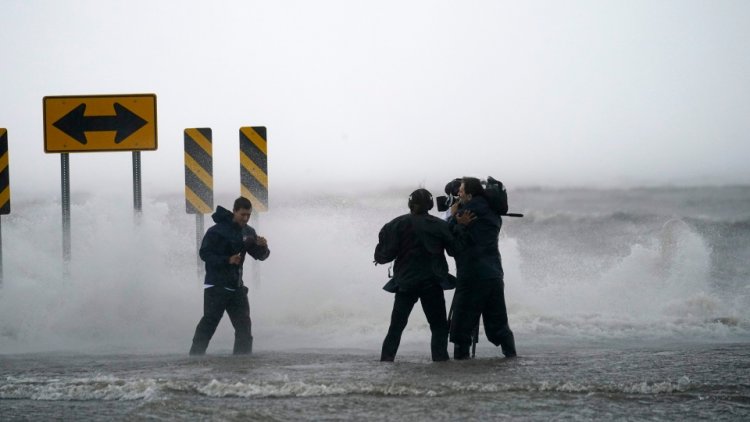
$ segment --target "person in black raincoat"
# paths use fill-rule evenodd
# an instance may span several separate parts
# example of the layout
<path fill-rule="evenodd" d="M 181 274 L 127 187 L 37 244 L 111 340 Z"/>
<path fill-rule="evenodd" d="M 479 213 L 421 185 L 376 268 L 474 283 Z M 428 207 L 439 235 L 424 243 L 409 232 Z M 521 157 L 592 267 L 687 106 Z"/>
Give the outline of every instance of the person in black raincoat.
<path fill-rule="evenodd" d="M 270 254 L 266 239 L 257 235 L 254 229 L 247 225 L 252 211 L 252 203 L 246 198 L 240 197 L 235 200 L 232 213 L 219 205 L 212 217 L 216 224 L 207 230 L 199 251 L 200 258 L 205 261 L 204 302 L 203 316 L 197 325 L 189 355 L 203 355 L 225 311 L 226 311 L 235 330 L 234 354 L 250 354 L 252 350 L 251 320 L 249 311 L 248 290 L 244 285 L 242 278 L 242 269 L 245 252 L 257 260 L 265 260 Z"/>
<path fill-rule="evenodd" d="M 492 210 L 486 198 L 480 180 L 475 178 L 464 177 L 459 190 L 460 201 L 452 206 L 449 224 L 458 228 L 462 215 L 469 214 L 475 218 L 461 231 L 456 232 L 464 245 L 456 255 L 457 282 L 453 302 L 453 313 L 450 329 L 450 340 L 454 345 L 454 359 L 468 359 L 473 328 L 477 326 L 481 314 L 487 339 L 496 346 L 501 346 L 503 354 L 507 357 L 516 357 L 514 337 L 508 323 L 507 313 L 504 295 L 504 275 L 498 246 L 499 234 L 502 222 L 498 213 Z"/>
<path fill-rule="evenodd" d="M 411 194 L 408 201 L 410 213 L 397 217 L 383 226 L 379 233 L 379 241 L 375 249 L 374 259 L 377 264 L 384 264 L 395 260 L 393 276 L 382 289 L 395 294 L 390 326 L 382 346 L 381 361 L 394 361 L 409 316 L 416 302 L 420 300 L 431 331 L 431 353 L 433 361 L 444 361 L 449 359 L 447 348 L 448 328 L 443 290 L 455 288 L 455 277 L 450 275 L 444 251 L 451 255 L 455 254 L 454 241 L 448 223 L 443 220 L 428 214 L 434 203 L 432 196 L 426 189 L 418 189 Z"/>

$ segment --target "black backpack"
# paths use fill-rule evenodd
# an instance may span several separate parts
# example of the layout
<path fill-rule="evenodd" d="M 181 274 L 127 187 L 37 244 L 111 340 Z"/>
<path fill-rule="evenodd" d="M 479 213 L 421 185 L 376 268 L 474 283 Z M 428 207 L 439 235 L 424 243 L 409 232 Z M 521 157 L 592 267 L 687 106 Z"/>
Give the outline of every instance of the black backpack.
<path fill-rule="evenodd" d="M 486 181 L 485 192 L 490 208 L 500 215 L 508 215 L 508 201 L 507 192 L 502 182 L 499 181 L 490 176 L 488 176 Z"/>

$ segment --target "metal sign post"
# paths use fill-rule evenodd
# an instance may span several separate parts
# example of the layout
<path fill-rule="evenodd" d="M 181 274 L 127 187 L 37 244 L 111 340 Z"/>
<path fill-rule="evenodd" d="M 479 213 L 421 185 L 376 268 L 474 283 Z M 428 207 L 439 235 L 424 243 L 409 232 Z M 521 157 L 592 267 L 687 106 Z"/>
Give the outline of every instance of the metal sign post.
<path fill-rule="evenodd" d="M 64 270 L 66 277 L 69 275 L 69 265 L 71 258 L 71 224 L 70 201 L 70 183 L 69 160 L 69 153 L 61 153 L 61 177 L 62 185 L 61 189 L 62 205 L 62 217 L 63 239 L 63 250 Z"/>
<path fill-rule="evenodd" d="M 260 288 L 261 276 L 260 266 L 258 261 L 253 259 L 251 262 L 251 274 L 254 291 L 258 292 Z M 256 229 L 256 232 L 261 233 L 260 224 L 260 213 L 256 213 L 254 212 L 251 217 L 252 227 Z"/>
<path fill-rule="evenodd" d="M 3 283 L 3 265 L 2 258 L 3 254 L 2 249 L 2 234 L 1 223 L 2 219 L 0 219 L 0 287 L 2 287 Z"/>
<path fill-rule="evenodd" d="M 142 210 L 142 201 L 141 178 L 141 162 L 140 151 L 133 151 L 132 154 L 133 180 L 133 192 L 134 210 L 136 218 L 136 222 L 140 222 L 140 217 Z"/>
<path fill-rule="evenodd" d="M 196 261 L 197 271 L 199 278 L 203 278 L 202 277 L 205 271 L 205 268 L 199 254 L 200 248 L 205 230 L 204 227 L 204 218 L 203 214 L 196 214 L 196 238 L 195 236 L 196 244 Z"/>

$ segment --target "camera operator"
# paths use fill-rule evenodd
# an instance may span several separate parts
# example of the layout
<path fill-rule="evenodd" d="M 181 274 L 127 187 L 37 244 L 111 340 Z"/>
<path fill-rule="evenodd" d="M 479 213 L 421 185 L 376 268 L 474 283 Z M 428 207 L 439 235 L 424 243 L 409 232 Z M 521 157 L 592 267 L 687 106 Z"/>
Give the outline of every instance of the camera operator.
<path fill-rule="evenodd" d="M 447 222 L 428 214 L 434 203 L 432 196 L 426 189 L 418 189 L 409 196 L 408 205 L 410 212 L 394 219 L 383 226 L 379 233 L 379 242 L 375 248 L 374 259 L 377 264 L 384 264 L 395 260 L 394 275 L 382 289 L 395 294 L 395 297 L 389 329 L 382 346 L 381 361 L 394 361 L 403 331 L 407 324 L 409 316 L 416 302 L 420 300 L 431 331 L 431 353 L 433 361 L 445 361 L 450 358 L 447 350 L 448 338 L 448 327 L 443 290 L 455 288 L 455 277 L 450 275 L 444 251 L 454 256 L 454 240 Z M 464 216 L 458 223 L 467 223 L 468 216 Z"/>
<path fill-rule="evenodd" d="M 509 327 L 504 296 L 503 270 L 498 245 L 499 234 L 502 222 L 500 216 L 490 208 L 482 185 L 479 179 L 470 177 L 463 177 L 458 192 L 460 200 L 451 206 L 451 217 L 449 221 L 450 226 L 460 223 L 463 215 L 468 213 L 474 217 L 473 221 L 463 229 L 455 230 L 456 235 L 465 244 L 456 254 L 457 282 L 453 302 L 453 315 L 450 328 L 450 340 L 454 345 L 454 359 L 468 359 L 473 330 L 482 315 L 486 336 L 496 346 L 501 346 L 503 354 L 507 357 L 515 357 L 516 353 L 513 334 Z"/>
<path fill-rule="evenodd" d="M 253 341 L 248 296 L 248 289 L 244 285 L 242 278 L 242 268 L 246 253 L 258 260 L 264 261 L 270 254 L 267 241 L 264 237 L 258 236 L 253 228 L 247 225 L 252 212 L 252 203 L 246 197 L 239 197 L 234 201 L 233 212 L 218 206 L 212 217 L 216 224 L 209 229 L 204 236 L 199 252 L 200 257 L 205 263 L 204 300 L 203 315 L 196 328 L 189 355 L 204 355 L 210 341 L 225 311 L 229 316 L 235 331 L 234 354 L 251 354 Z"/>

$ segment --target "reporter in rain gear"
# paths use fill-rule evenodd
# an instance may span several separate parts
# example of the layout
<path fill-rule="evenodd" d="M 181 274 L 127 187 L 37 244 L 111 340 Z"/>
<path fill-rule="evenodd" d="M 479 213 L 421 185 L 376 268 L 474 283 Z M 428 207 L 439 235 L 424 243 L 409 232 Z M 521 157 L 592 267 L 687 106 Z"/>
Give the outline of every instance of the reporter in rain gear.
<path fill-rule="evenodd" d="M 411 194 L 408 201 L 409 213 L 398 217 L 383 226 L 379 233 L 379 241 L 375 249 L 374 259 L 377 264 L 384 264 L 395 260 L 393 276 L 382 289 L 395 294 L 389 329 L 382 346 L 381 361 L 394 361 L 409 316 L 416 302 L 420 300 L 431 331 L 431 353 L 433 361 L 445 361 L 449 359 L 447 348 L 448 338 L 448 327 L 443 290 L 455 288 L 455 277 L 449 274 L 448 266 L 444 253 L 454 254 L 454 240 L 447 222 L 428 214 L 434 203 L 431 193 L 425 189 L 418 189 Z"/>
<path fill-rule="evenodd" d="M 207 230 L 198 253 L 205 263 L 204 300 L 204 313 L 196 328 L 189 355 L 203 355 L 225 311 L 226 311 L 235 330 L 234 354 L 250 354 L 252 349 L 251 321 L 249 312 L 248 291 L 242 280 L 242 268 L 246 253 L 258 260 L 265 260 L 270 254 L 265 237 L 257 236 L 254 229 L 247 225 L 252 211 L 252 203 L 246 198 L 240 197 L 235 200 L 232 213 L 219 205 L 212 217 L 216 224 Z"/>
<path fill-rule="evenodd" d="M 513 332 L 509 329 L 504 293 L 504 275 L 498 246 L 499 234 L 502 223 L 500 216 L 490 207 L 479 179 L 464 177 L 459 189 L 460 201 L 452 206 L 449 224 L 455 226 L 466 213 L 475 217 L 464 229 L 455 232 L 464 245 L 456 255 L 457 282 L 453 302 L 453 313 L 450 329 L 450 340 L 454 345 L 454 359 L 468 359 L 473 328 L 477 326 L 481 314 L 487 339 L 496 346 L 501 346 L 503 354 L 507 357 L 515 357 L 516 353 Z"/>

